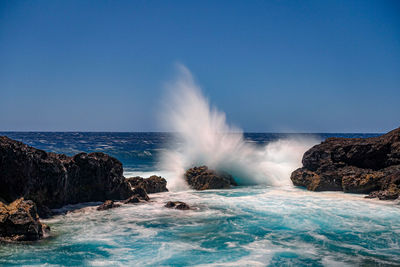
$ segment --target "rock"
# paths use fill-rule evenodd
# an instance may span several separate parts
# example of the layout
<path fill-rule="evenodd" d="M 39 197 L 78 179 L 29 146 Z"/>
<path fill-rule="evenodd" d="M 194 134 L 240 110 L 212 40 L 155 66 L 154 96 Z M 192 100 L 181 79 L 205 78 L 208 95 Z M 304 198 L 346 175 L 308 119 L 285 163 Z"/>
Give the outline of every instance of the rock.
<path fill-rule="evenodd" d="M 294 171 L 291 176 L 294 185 L 306 187 L 308 190 L 317 191 L 342 191 L 352 193 L 362 193 L 366 194 L 370 193 L 369 197 L 377 197 L 381 199 L 395 199 L 399 197 L 400 193 L 400 127 L 382 136 L 371 138 L 329 138 L 320 144 L 313 147 L 304 154 L 302 162 L 304 166 Z"/>
<path fill-rule="evenodd" d="M 0 240 L 5 241 L 31 241 L 41 239 L 45 233 L 51 229 L 46 225 L 41 223 L 38 216 L 35 203 L 33 201 L 20 198 L 8 205 L 0 201 Z"/>
<path fill-rule="evenodd" d="M 184 175 L 185 179 L 192 188 L 196 190 L 217 189 L 225 189 L 229 188 L 233 185 L 235 186 L 237 185 L 232 176 L 226 173 L 222 172 L 218 172 L 211 170 L 206 166 L 202 166 L 200 167 L 195 167 L 188 169 Z"/>
<path fill-rule="evenodd" d="M 145 189 L 148 194 L 155 193 L 163 192 L 167 192 L 169 190 L 166 188 L 167 182 L 164 178 L 154 175 L 146 179 L 138 176 L 136 177 L 127 178 L 128 181 L 132 187 L 141 187 Z"/>
<path fill-rule="evenodd" d="M 141 187 L 137 187 L 132 189 L 134 197 L 135 196 L 136 196 L 141 199 L 147 201 L 149 201 L 149 198 L 147 194 L 146 190 Z"/>
<path fill-rule="evenodd" d="M 97 210 L 101 211 L 102 210 L 106 210 L 119 207 L 122 205 L 114 203 L 114 201 L 112 200 L 106 200 L 103 204 L 97 207 Z"/>
<path fill-rule="evenodd" d="M 37 206 L 37 209 L 39 217 L 44 219 L 52 217 L 52 216 L 56 214 L 50 209 L 46 206 L 44 205 L 40 205 L 42 206 Z"/>
<path fill-rule="evenodd" d="M 183 202 L 179 201 L 170 201 L 166 203 L 165 207 L 169 208 L 173 208 L 181 210 L 189 210 L 190 208 L 191 207 L 187 204 Z"/>
<path fill-rule="evenodd" d="M 140 201 L 140 199 L 138 195 L 134 195 L 129 198 L 123 201 L 124 204 L 128 204 L 139 203 Z"/>
<path fill-rule="evenodd" d="M 145 189 L 141 187 L 137 187 L 132 189 L 133 195 L 127 199 L 122 202 L 125 204 L 134 203 L 138 203 L 142 200 L 147 201 L 149 201 L 149 198 L 147 194 Z"/>
<path fill-rule="evenodd" d="M 0 197 L 6 201 L 11 202 L 21 197 L 34 201 L 38 206 L 40 214 L 47 216 L 49 209 L 59 208 L 67 204 L 73 204 L 85 202 L 126 199 L 132 195 L 131 187 L 123 176 L 123 171 L 121 162 L 114 158 L 103 153 L 80 153 L 72 157 L 62 154 L 48 153 L 42 150 L 37 149 L 1 135 L 0 140 Z"/>

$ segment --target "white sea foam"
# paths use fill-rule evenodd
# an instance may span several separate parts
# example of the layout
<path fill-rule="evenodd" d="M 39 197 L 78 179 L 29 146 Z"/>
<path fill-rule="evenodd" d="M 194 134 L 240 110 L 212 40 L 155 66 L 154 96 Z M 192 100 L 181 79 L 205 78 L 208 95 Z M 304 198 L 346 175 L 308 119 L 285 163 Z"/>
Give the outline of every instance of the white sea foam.
<path fill-rule="evenodd" d="M 178 65 L 179 74 L 176 80 L 168 86 L 169 97 L 166 102 L 168 104 L 162 115 L 162 120 L 168 131 L 175 132 L 179 145 L 161 153 L 161 169 L 167 170 L 175 175 L 167 177 L 170 189 L 177 190 L 188 189 L 182 177 L 186 169 L 195 166 L 206 165 L 213 169 L 230 173 L 239 185 L 250 185 L 261 184 L 279 186 L 291 185 L 290 174 L 293 170 L 301 166 L 301 159 L 304 152 L 319 140 L 310 138 L 285 139 L 270 143 L 263 147 L 258 146 L 245 141 L 241 129 L 227 124 L 225 114 L 214 107 L 210 106 L 209 102 L 202 94 L 201 89 L 195 82 L 189 70 L 184 65 Z"/>
<path fill-rule="evenodd" d="M 307 263 L 323 264 L 328 266 L 343 265 L 367 265 L 372 262 L 383 265 L 396 264 L 400 261 L 399 250 L 399 207 L 392 202 L 372 201 L 361 196 L 339 192 L 332 193 L 310 192 L 292 187 L 273 187 L 255 186 L 253 187 L 238 187 L 231 190 L 190 191 L 168 192 L 151 194 L 151 201 L 138 204 L 128 204 L 118 208 L 105 211 L 96 211 L 94 205 L 84 209 L 55 217 L 43 221 L 51 225 L 53 238 L 46 242 L 35 246 L 19 246 L 0 251 L 0 265 L 8 260 L 15 259 L 14 263 L 21 265 L 39 265 L 44 262 L 61 265 L 67 261 L 72 265 L 103 265 L 170 266 L 183 265 L 206 266 L 232 266 L 303 265 Z M 194 209 L 184 211 L 164 207 L 166 201 L 183 200 Z"/>

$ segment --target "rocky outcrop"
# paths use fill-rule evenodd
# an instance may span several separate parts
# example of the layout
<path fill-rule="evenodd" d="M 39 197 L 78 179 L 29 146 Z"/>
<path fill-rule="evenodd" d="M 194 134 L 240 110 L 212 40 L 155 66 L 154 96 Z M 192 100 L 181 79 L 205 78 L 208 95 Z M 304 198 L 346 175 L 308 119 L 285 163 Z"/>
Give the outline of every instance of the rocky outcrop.
<path fill-rule="evenodd" d="M 47 225 L 41 223 L 38 216 L 35 204 L 33 201 L 27 200 L 20 198 L 11 203 L 12 204 L 7 205 L 0 201 L 0 240 L 5 241 L 31 241 L 40 239 L 50 229 Z"/>
<path fill-rule="evenodd" d="M 139 203 L 141 202 L 140 198 L 136 195 L 134 195 L 129 198 L 123 201 L 124 204 L 132 204 Z"/>
<path fill-rule="evenodd" d="M 106 210 L 119 207 L 121 206 L 120 204 L 116 204 L 113 200 L 106 200 L 103 204 L 97 207 L 97 210 L 101 211 L 102 210 Z"/>
<path fill-rule="evenodd" d="M 168 190 L 166 186 L 167 185 L 167 181 L 163 178 L 159 176 L 154 175 L 148 178 L 143 178 L 138 176 L 136 177 L 127 178 L 127 180 L 133 188 L 134 187 L 141 187 L 145 189 L 148 194 L 155 193 L 163 192 L 167 192 Z"/>
<path fill-rule="evenodd" d="M 211 170 L 206 166 L 199 167 L 194 167 L 187 170 L 184 176 L 189 186 L 196 190 L 217 189 L 224 189 L 231 188 L 232 185 L 236 186 L 237 185 L 232 176 L 226 173 L 222 172 L 218 172 Z"/>
<path fill-rule="evenodd" d="M 138 203 L 142 201 L 149 201 L 150 198 L 148 196 L 145 189 L 141 187 L 135 187 L 137 188 L 133 188 L 133 195 L 129 198 L 123 201 L 124 204 L 129 204 Z"/>
<path fill-rule="evenodd" d="M 140 199 L 145 201 L 149 201 L 149 198 L 145 189 L 140 187 L 135 187 L 137 188 L 133 188 L 132 192 L 133 196 L 137 196 Z"/>
<path fill-rule="evenodd" d="M 187 204 L 183 202 L 179 201 L 170 201 L 165 204 L 165 207 L 170 208 L 174 208 L 180 210 L 189 210 L 190 208 L 191 207 Z"/>
<path fill-rule="evenodd" d="M 305 187 L 309 190 L 316 191 L 342 191 L 352 193 L 361 193 L 370 194 L 369 197 L 377 197 L 381 199 L 395 199 L 399 197 L 400 193 L 400 127 L 382 136 L 371 138 L 329 138 L 320 144 L 313 147 L 304 154 L 302 162 L 303 167 L 293 172 L 291 176 L 294 185 Z"/>
<path fill-rule="evenodd" d="M 122 175 L 123 171 L 121 162 L 114 158 L 103 153 L 80 153 L 72 157 L 62 154 L 48 153 L 42 150 L 37 149 L 1 135 L 0 140 L 0 197 L 6 201 L 11 202 L 21 197 L 34 201 L 38 206 L 39 211 L 45 215 L 49 212 L 48 208 L 58 208 L 64 205 L 84 202 L 97 201 L 104 201 L 108 199 L 112 199 L 116 200 L 125 199 L 132 195 L 132 190 L 130 185 Z"/>

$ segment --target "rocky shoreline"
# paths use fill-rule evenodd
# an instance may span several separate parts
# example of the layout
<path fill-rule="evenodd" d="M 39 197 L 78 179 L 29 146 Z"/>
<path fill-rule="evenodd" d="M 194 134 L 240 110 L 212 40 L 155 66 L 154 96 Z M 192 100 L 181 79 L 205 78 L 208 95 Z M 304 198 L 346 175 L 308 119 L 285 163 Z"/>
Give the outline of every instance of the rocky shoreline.
<path fill-rule="evenodd" d="M 399 198 L 400 194 L 400 128 L 378 137 L 368 138 L 329 138 L 320 144 L 313 147 L 304 154 L 302 161 L 303 167 L 296 170 L 292 173 L 291 178 L 294 185 L 304 187 L 312 191 L 342 191 L 348 193 L 356 193 L 369 194 L 367 198 L 378 198 L 382 200 L 391 200 Z"/>
<path fill-rule="evenodd" d="M 60 154 L 46 152 L 0 135 L 0 241 L 29 241 L 41 239 L 51 230 L 48 226 L 40 222 L 39 218 L 47 218 L 54 215 L 52 209 L 58 209 L 65 205 L 89 202 L 105 202 L 96 209 L 101 211 L 119 207 L 124 205 L 150 201 L 148 194 L 168 191 L 167 182 L 164 178 L 154 175 L 148 178 L 136 177 L 124 178 L 122 162 L 104 153 L 80 153 L 72 157 Z M 303 167 L 294 171 L 291 176 L 294 185 L 304 187 L 312 191 L 339 191 L 368 194 L 369 198 L 396 199 L 400 196 L 400 128 L 379 137 L 362 139 L 340 138 L 330 138 L 308 150 L 303 157 Z M 219 189 L 227 189 L 237 185 L 232 176 L 227 173 L 215 171 L 204 165 L 188 169 L 184 174 L 184 178 L 190 187 L 196 190 Z M 191 210 L 190 206 L 183 202 L 174 200 L 166 203 L 164 207 L 181 210 Z"/>
<path fill-rule="evenodd" d="M 148 194 L 168 191 L 167 182 L 164 178 L 154 175 L 148 178 L 136 177 L 124 178 L 122 164 L 119 160 L 103 153 L 80 153 L 72 157 L 62 154 L 58 154 L 44 151 L 11 139 L 5 136 L 0 136 L 0 241 L 29 241 L 41 239 L 51 230 L 46 224 L 41 223 L 39 218 L 48 218 L 55 215 L 54 211 L 66 205 L 90 202 L 104 202 L 96 209 L 100 211 L 119 207 L 126 204 L 136 204 L 142 202 L 150 201 Z M 203 166 L 189 169 L 185 175 L 190 186 L 195 189 L 200 190 L 218 188 L 227 188 L 234 183 L 233 178 L 227 174 L 220 174 Z M 180 210 L 189 210 L 190 206 L 181 201 L 170 201 L 164 206 Z"/>
<path fill-rule="evenodd" d="M 149 200 L 146 189 L 153 193 L 166 191 L 166 179 L 159 177 L 151 177 L 147 179 L 138 177 L 127 179 L 123 176 L 122 162 L 104 153 L 80 153 L 72 157 L 61 154 L 47 152 L 27 145 L 4 136 L 0 136 L 0 241 L 28 241 L 40 239 L 45 235 L 43 229 L 50 230 L 47 226 L 41 223 L 39 218 L 47 218 L 54 215 L 52 209 L 57 209 L 69 204 L 75 204 L 89 202 L 106 202 L 98 209 L 102 210 L 116 207 L 122 204 L 115 204 L 114 201 L 122 201 L 123 204 L 136 203 Z M 141 181 L 136 184 L 132 181 Z"/>

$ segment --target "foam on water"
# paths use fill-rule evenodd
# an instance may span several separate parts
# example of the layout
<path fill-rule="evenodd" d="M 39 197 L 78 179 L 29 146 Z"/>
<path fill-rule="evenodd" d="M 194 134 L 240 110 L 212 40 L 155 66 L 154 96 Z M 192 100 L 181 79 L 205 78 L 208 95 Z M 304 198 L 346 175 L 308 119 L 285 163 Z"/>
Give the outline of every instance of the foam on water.
<path fill-rule="evenodd" d="M 37 265 L 46 263 L 50 265 L 68 265 L 161 266 L 203 265 L 219 266 L 312 265 L 316 266 L 400 264 L 400 207 L 396 203 L 363 199 L 362 195 L 345 194 L 336 192 L 319 193 L 307 191 L 291 187 L 257 187 L 241 187 L 230 190 L 215 190 L 199 192 L 187 191 L 161 193 L 151 195 L 151 202 L 137 205 L 128 205 L 107 211 L 96 211 L 94 206 L 89 206 L 78 212 L 74 212 L 45 221 L 52 226 L 52 237 L 33 244 L 15 244 L 4 246 L 0 249 L 0 264 Z M 165 208 L 164 204 L 170 200 L 182 200 L 192 206 L 194 210 L 184 211 Z"/>
<path fill-rule="evenodd" d="M 291 172 L 300 166 L 303 153 L 314 144 L 318 142 L 314 137 L 280 140 L 268 144 L 264 147 L 260 147 L 245 141 L 242 132 L 239 128 L 227 125 L 224 113 L 211 106 L 206 98 L 202 95 L 200 87 L 196 85 L 190 72 L 185 66 L 179 65 L 179 76 L 169 87 L 170 93 L 162 120 L 169 131 L 175 132 L 179 143 L 170 149 L 162 153 L 161 168 L 172 172 L 177 180 L 170 178 L 168 180 L 171 189 L 187 189 L 183 178 L 184 171 L 192 166 L 206 165 L 213 169 L 229 172 L 239 185 L 254 185 L 261 184 L 277 186 L 286 186 L 292 184 L 289 178 Z"/>

